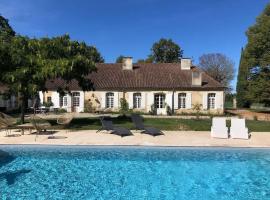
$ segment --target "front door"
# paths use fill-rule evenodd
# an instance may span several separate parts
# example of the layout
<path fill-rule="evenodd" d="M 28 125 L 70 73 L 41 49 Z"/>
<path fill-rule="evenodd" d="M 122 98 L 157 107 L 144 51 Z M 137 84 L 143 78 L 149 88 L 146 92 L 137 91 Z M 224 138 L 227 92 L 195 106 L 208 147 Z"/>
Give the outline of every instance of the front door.
<path fill-rule="evenodd" d="M 79 111 L 80 103 L 80 92 L 73 92 L 72 95 L 72 112 L 78 112 Z"/>
<path fill-rule="evenodd" d="M 158 115 L 163 114 L 161 115 L 166 115 L 165 99 L 165 94 L 159 93 L 160 94 L 155 94 L 154 97 L 154 103 L 156 111 Z"/>

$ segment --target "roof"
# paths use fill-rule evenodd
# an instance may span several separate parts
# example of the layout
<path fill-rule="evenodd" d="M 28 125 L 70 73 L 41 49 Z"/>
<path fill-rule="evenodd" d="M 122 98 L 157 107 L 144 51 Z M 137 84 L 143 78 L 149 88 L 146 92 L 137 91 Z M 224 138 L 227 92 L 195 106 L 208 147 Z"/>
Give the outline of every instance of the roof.
<path fill-rule="evenodd" d="M 94 87 L 94 90 L 114 90 L 118 91 L 139 90 L 171 90 L 175 89 L 188 90 L 224 90 L 224 87 L 220 83 L 216 81 L 206 73 L 197 67 L 193 66 L 190 70 L 181 70 L 180 63 L 147 63 L 133 64 L 133 70 L 122 70 L 122 64 L 115 63 L 111 64 L 100 63 L 96 65 L 97 71 L 92 73 L 87 76 L 93 83 Z M 46 86 L 47 90 L 55 90 L 68 86 L 70 90 L 80 90 L 80 88 L 77 81 L 73 80 L 67 85 L 64 80 L 58 79 L 53 80 L 47 81 Z M 202 71 L 202 86 L 192 86 L 192 71 Z"/>

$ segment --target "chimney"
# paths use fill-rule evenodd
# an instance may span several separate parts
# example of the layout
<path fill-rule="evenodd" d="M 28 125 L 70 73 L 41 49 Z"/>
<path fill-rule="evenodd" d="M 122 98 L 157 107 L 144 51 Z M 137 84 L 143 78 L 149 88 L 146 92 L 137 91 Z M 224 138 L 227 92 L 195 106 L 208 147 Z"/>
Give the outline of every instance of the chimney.
<path fill-rule="evenodd" d="M 184 70 L 190 70 L 192 65 L 192 62 L 190 58 L 181 58 L 181 69 Z"/>
<path fill-rule="evenodd" d="M 124 57 L 122 60 L 122 69 L 125 70 L 132 70 L 133 68 L 132 57 Z"/>
<path fill-rule="evenodd" d="M 202 84 L 202 73 L 197 71 L 193 71 L 192 74 L 192 86 L 201 86 Z"/>

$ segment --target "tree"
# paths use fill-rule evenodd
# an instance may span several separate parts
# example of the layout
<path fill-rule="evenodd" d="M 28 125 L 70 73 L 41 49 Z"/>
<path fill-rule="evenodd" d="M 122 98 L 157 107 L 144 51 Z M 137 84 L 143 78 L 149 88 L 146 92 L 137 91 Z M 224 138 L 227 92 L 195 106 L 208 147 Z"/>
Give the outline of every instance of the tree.
<path fill-rule="evenodd" d="M 149 54 L 148 58 L 144 59 L 139 59 L 138 58 L 137 63 L 153 63 L 154 61 L 152 56 L 150 55 Z"/>
<path fill-rule="evenodd" d="M 15 32 L 9 24 L 7 19 L 0 15 L 0 38 L 1 40 L 9 38 L 15 36 Z"/>
<path fill-rule="evenodd" d="M 24 123 L 24 116 L 27 100 L 31 97 L 37 95 L 38 91 L 46 91 L 45 84 L 48 79 L 60 78 L 68 82 L 74 79 L 77 80 L 83 91 L 84 90 L 90 90 L 93 86 L 91 80 L 84 77 L 95 70 L 95 63 L 98 61 L 102 61 L 102 57 L 98 57 L 99 54 L 95 48 L 88 46 L 83 42 L 72 41 L 68 35 L 58 37 L 37 39 L 31 39 L 27 37 L 17 36 L 12 39 L 9 46 L 8 57 L 10 64 L 8 68 L 4 68 L 0 66 L 1 77 L 0 81 L 7 85 L 12 93 L 19 94 L 21 105 L 21 122 Z M 59 88 L 59 90 L 69 90 L 69 88 Z"/>
<path fill-rule="evenodd" d="M 202 55 L 199 59 L 199 66 L 218 82 L 219 82 L 225 87 L 229 90 L 231 90 L 230 82 L 233 80 L 235 74 L 234 65 L 233 61 L 231 59 L 224 55 L 219 53 L 209 53 L 211 54 L 206 54 Z"/>
<path fill-rule="evenodd" d="M 263 67 L 261 68 L 253 69 L 249 77 L 248 93 L 246 93 L 246 96 L 247 100 L 252 102 L 253 103 L 262 103 L 266 105 L 266 106 L 270 106 L 270 68 L 268 67 Z"/>
<path fill-rule="evenodd" d="M 237 103 L 237 107 L 241 107 L 240 108 L 249 106 L 249 102 L 246 96 L 247 95 L 248 79 L 247 79 L 249 71 L 248 70 L 246 54 L 243 48 L 242 48 L 241 52 L 241 56 L 239 66 L 238 73 L 236 90 L 237 94 L 236 93 Z"/>
<path fill-rule="evenodd" d="M 9 67 L 11 63 L 10 62 L 9 54 L 10 42 L 15 35 L 15 33 L 11 26 L 9 24 L 7 19 L 0 15 L 0 68 L 1 68 L 0 70 L 5 70 Z M 0 78 L 0 83 L 1 81 L 1 76 Z"/>
<path fill-rule="evenodd" d="M 124 56 L 122 55 L 121 55 L 117 57 L 115 63 L 122 63 L 123 61 Z"/>
<path fill-rule="evenodd" d="M 270 4 L 268 4 L 262 14 L 256 19 L 256 23 L 248 29 L 246 33 L 248 40 L 248 42 L 245 48 L 245 52 L 246 56 L 245 61 L 248 68 L 248 74 L 247 78 L 248 82 L 247 91 L 247 99 L 252 103 L 262 103 L 270 105 L 270 93 L 269 89 L 270 71 Z"/>
<path fill-rule="evenodd" d="M 170 63 L 179 62 L 182 57 L 183 53 L 183 50 L 181 50 L 180 46 L 174 42 L 170 39 L 167 39 L 161 38 L 159 41 L 154 43 L 151 49 L 151 55 L 147 58 L 149 59 L 153 59 L 153 62 L 158 63 Z"/>

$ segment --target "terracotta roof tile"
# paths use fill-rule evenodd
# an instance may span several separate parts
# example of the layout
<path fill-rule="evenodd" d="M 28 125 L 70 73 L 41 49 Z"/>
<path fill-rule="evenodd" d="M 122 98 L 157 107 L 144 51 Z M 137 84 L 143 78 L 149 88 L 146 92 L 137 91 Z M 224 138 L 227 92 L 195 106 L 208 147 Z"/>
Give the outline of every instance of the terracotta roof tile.
<path fill-rule="evenodd" d="M 176 63 L 166 63 L 154 64 L 150 63 L 138 64 L 134 63 L 133 66 L 133 70 L 122 70 L 122 64 L 96 64 L 97 72 L 92 73 L 87 76 L 94 84 L 94 89 L 97 90 L 159 90 L 167 89 L 170 90 L 174 89 L 197 90 L 223 90 L 224 88 L 221 84 L 214 80 L 214 79 L 198 68 L 194 66 L 191 70 L 181 70 L 180 64 Z M 67 84 L 61 79 L 56 79 L 54 80 L 47 81 L 46 88 L 49 90 L 56 90 L 60 87 L 68 86 L 70 90 L 80 90 L 79 84 L 75 80 Z M 202 71 L 202 79 L 203 83 L 202 86 L 192 86 L 192 71 Z"/>

